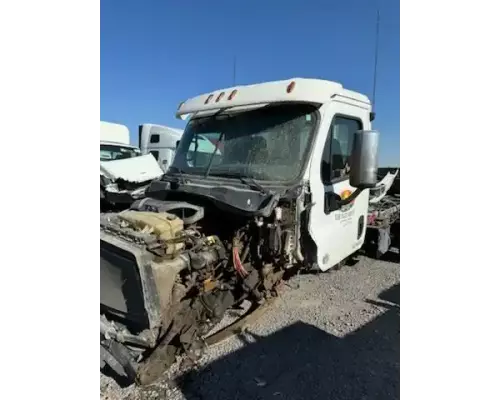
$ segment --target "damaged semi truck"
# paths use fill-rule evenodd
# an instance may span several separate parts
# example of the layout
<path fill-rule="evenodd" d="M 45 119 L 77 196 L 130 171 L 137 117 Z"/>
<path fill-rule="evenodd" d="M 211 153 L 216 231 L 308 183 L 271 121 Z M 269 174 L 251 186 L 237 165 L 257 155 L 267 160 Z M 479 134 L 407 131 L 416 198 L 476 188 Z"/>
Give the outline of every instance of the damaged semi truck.
<path fill-rule="evenodd" d="M 370 206 L 370 198 L 377 200 L 389 185 L 395 174 L 388 177 L 383 185 L 377 180 L 378 132 L 371 130 L 372 112 L 370 101 L 366 96 L 346 89 L 339 83 L 321 80 L 296 78 L 288 80 L 222 89 L 190 99 L 180 104 L 176 116 L 189 120 L 171 165 L 164 175 L 150 184 L 143 199 L 134 202 L 130 208 L 118 213 L 105 213 L 100 216 L 101 279 L 100 300 L 101 304 L 100 327 L 101 368 L 110 368 L 116 373 L 141 384 L 153 383 L 180 355 L 184 361 L 196 363 L 205 348 L 239 329 L 268 306 L 277 295 L 280 282 L 302 270 L 328 271 L 351 256 L 362 247 L 373 210 Z M 217 330 L 226 311 L 240 306 L 244 301 L 251 304 L 249 311 L 231 326 Z M 215 145 L 208 153 L 201 142 L 208 140 Z"/>

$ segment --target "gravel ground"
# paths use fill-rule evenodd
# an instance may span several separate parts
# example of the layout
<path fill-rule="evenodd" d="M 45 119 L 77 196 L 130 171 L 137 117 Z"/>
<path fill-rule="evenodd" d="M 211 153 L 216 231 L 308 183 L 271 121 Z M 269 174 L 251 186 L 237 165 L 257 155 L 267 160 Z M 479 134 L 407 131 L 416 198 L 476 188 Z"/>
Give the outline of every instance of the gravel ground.
<path fill-rule="evenodd" d="M 209 349 L 198 370 L 192 373 L 181 373 L 175 364 L 160 382 L 145 388 L 133 386 L 121 388 L 111 379 L 101 374 L 101 399 L 118 399 L 137 400 L 156 399 L 189 400 L 284 399 L 288 400 L 303 399 L 399 399 L 399 262 L 379 261 L 361 257 L 356 265 L 318 275 L 305 275 L 294 278 L 272 309 L 240 336 L 228 340 Z"/>

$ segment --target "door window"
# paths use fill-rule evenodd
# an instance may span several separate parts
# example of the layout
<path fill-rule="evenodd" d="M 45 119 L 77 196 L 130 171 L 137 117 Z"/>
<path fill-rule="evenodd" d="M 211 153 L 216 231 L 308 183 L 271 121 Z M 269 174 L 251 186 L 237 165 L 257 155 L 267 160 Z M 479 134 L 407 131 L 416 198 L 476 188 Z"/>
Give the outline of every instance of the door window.
<path fill-rule="evenodd" d="M 351 117 L 335 116 L 332 121 L 327 139 L 325 145 L 323 153 L 321 169 L 321 178 L 324 184 L 329 184 L 337 178 L 342 178 L 348 174 L 349 164 L 349 158 L 351 154 L 354 132 L 363 129 L 361 121 Z"/>

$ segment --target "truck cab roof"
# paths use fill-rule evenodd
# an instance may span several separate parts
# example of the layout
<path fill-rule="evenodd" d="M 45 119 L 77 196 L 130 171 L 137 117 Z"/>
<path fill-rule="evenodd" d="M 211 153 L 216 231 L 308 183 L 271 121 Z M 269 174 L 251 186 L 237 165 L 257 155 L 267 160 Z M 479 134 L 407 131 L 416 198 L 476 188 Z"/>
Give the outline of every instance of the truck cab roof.
<path fill-rule="evenodd" d="M 135 145 L 130 144 L 126 143 L 112 141 L 102 140 L 100 142 L 101 145 L 107 145 L 124 147 L 136 149 L 138 149 L 139 148 Z"/>
<path fill-rule="evenodd" d="M 129 130 L 125 125 L 103 121 L 100 121 L 100 138 L 101 142 L 103 141 L 107 141 L 125 144 L 130 144 L 130 134 Z"/>
<path fill-rule="evenodd" d="M 242 86 L 237 86 L 218 90 L 191 98 L 181 103 L 176 113 L 177 118 L 185 119 L 199 113 L 205 114 L 222 109 L 243 109 L 263 106 L 273 103 L 308 103 L 321 105 L 330 101 L 335 97 L 339 97 L 349 101 L 356 105 L 371 110 L 370 100 L 367 96 L 344 88 L 340 83 L 320 79 L 298 78 Z"/>

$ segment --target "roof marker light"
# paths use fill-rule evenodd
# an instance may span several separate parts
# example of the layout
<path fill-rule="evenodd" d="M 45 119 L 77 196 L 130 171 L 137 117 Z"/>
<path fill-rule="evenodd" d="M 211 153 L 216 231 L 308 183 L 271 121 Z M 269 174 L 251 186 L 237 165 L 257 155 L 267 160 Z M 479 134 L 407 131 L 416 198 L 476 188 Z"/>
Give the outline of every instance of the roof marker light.
<path fill-rule="evenodd" d="M 295 86 L 295 81 L 292 81 L 287 87 L 287 93 L 291 93 L 294 90 Z"/>
<path fill-rule="evenodd" d="M 226 93 L 222 92 L 218 95 L 218 96 L 216 100 L 216 102 L 219 102 L 224 95 Z"/>
<path fill-rule="evenodd" d="M 232 100 L 236 95 L 237 94 L 237 90 L 235 90 L 237 89 L 233 90 L 230 94 L 228 98 L 228 100 Z"/>
<path fill-rule="evenodd" d="M 210 94 L 206 100 L 205 99 L 205 104 L 209 104 L 207 103 L 212 99 L 213 95 L 214 94 Z"/>

